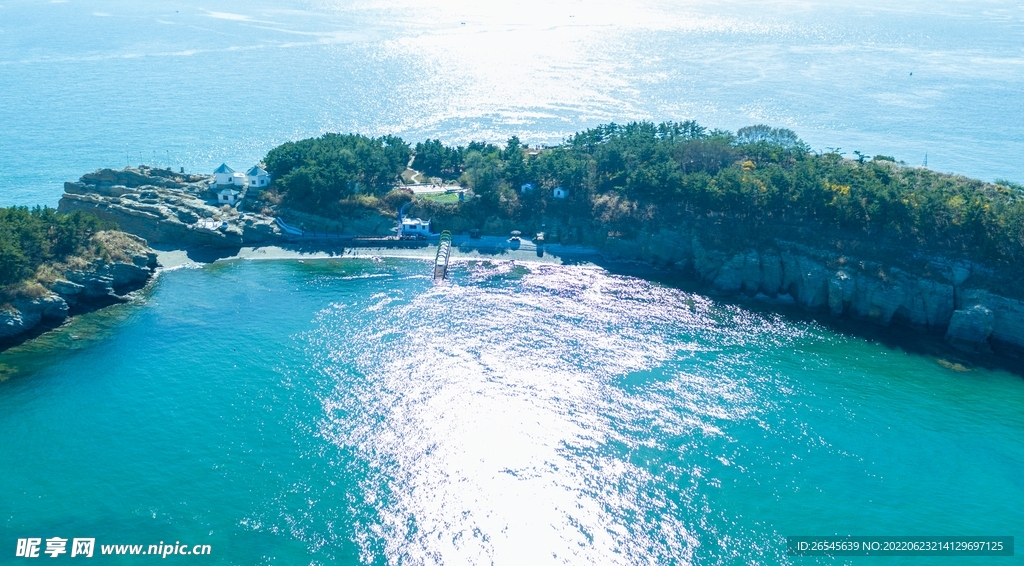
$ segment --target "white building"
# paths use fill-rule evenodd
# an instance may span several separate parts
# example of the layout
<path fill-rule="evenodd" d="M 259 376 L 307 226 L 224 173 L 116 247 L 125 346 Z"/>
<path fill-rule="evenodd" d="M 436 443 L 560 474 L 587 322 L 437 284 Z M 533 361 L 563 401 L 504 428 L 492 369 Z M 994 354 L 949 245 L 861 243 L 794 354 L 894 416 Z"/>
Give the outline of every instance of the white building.
<path fill-rule="evenodd" d="M 221 186 L 226 185 L 233 185 L 234 183 L 233 177 L 235 173 L 233 169 L 223 163 L 214 171 L 215 181 L 215 185 Z"/>
<path fill-rule="evenodd" d="M 244 187 L 247 183 L 246 179 L 246 175 L 237 172 L 232 174 L 232 184 L 235 186 L 239 186 Z"/>
<path fill-rule="evenodd" d="M 526 183 L 521 185 L 521 193 L 524 194 L 531 192 L 534 188 L 534 184 L 532 183 Z"/>
<path fill-rule="evenodd" d="M 553 191 L 553 197 L 556 198 L 563 199 L 567 197 L 569 193 L 568 190 L 561 187 L 556 187 Z"/>
<path fill-rule="evenodd" d="M 230 187 L 223 187 L 217 194 L 217 202 L 220 204 L 225 204 L 232 205 L 237 202 L 240 192 Z"/>
<path fill-rule="evenodd" d="M 250 187 L 266 187 L 269 183 L 270 177 L 267 171 L 266 171 L 257 165 L 255 165 L 246 172 L 247 184 Z"/>
<path fill-rule="evenodd" d="M 428 236 L 430 235 L 430 220 L 422 220 L 418 218 L 403 218 L 401 223 L 399 235 L 403 237 Z"/>

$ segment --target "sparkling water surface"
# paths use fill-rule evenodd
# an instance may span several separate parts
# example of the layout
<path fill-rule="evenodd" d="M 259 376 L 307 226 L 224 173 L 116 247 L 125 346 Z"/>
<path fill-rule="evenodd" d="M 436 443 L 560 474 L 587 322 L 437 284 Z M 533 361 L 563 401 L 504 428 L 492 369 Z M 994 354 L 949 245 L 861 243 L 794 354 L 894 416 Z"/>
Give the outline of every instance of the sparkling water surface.
<path fill-rule="evenodd" d="M 1024 381 L 1002 371 L 945 369 L 932 357 L 915 355 L 828 330 L 592 267 L 478 262 L 457 265 L 450 284 L 435 286 L 429 279 L 429 262 L 405 259 L 304 262 L 238 261 L 166 272 L 137 302 L 92 314 L 0 356 L 8 379 L 0 384 L 0 508 L 5 544 L 23 536 L 95 536 L 99 543 L 156 544 L 160 541 L 212 544 L 212 564 L 708 564 L 843 563 L 785 556 L 784 536 L 799 534 L 1017 534 L 1024 523 Z"/>
<path fill-rule="evenodd" d="M 707 127 L 732 129 L 759 123 L 792 128 L 815 148 L 889 155 L 918 166 L 927 158 L 930 167 L 987 179 L 1024 180 L 1024 59 L 1024 11 L 1017 1 L 940 2 L 917 0 L 902 2 L 747 1 L 729 2 L 647 0 L 626 5 L 608 0 L 498 2 L 385 0 L 344 2 L 327 0 L 170 2 L 3 0 L 0 13 L 0 204 L 57 204 L 64 183 L 96 168 L 148 163 L 207 173 L 223 162 L 243 171 L 278 143 L 331 131 L 398 134 L 414 142 L 430 136 L 455 144 L 478 138 L 501 143 L 514 133 L 529 144 L 555 143 L 580 129 L 611 121 L 696 119 Z"/>
<path fill-rule="evenodd" d="M 134 302 L 91 314 L 0 355 L 0 564 L 10 560 L 20 537 L 96 537 L 99 544 L 211 543 L 213 556 L 167 560 L 224 564 L 837 564 L 845 561 L 784 556 L 784 536 L 813 534 L 1024 535 L 1024 384 L 1018 375 L 980 368 L 946 369 L 936 357 L 885 346 L 810 322 L 584 266 L 459 263 L 450 286 L 433 286 L 425 261 L 385 259 L 308 262 L 227 262 L 166 272 Z M 333 2 L 153 2 L 0 0 L 0 205 L 56 205 L 63 183 L 95 168 L 144 162 L 206 172 L 225 161 L 242 171 L 278 143 L 329 131 L 499 141 L 514 133 L 530 144 L 557 142 L 577 130 L 609 121 L 696 119 L 706 126 L 732 129 L 758 122 L 793 128 L 815 148 L 879 154 L 985 179 L 1024 180 L 1024 11 L 1017 2 L 637 2 Z M 950 559 L 872 559 L 871 563 L 951 564 Z M 956 563 L 1021 563 L 1018 557 Z"/>

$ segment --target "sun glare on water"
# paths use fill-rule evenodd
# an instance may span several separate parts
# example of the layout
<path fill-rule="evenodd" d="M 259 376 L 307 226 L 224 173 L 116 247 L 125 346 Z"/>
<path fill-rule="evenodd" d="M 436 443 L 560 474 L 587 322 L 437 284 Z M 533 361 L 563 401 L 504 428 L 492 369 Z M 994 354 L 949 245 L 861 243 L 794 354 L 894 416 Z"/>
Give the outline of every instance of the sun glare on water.
<path fill-rule="evenodd" d="M 651 422 L 680 434 L 720 435 L 713 421 L 743 419 L 750 413 L 751 393 L 728 379 L 713 381 L 681 372 L 659 392 L 629 393 L 616 380 L 684 353 L 701 349 L 695 337 L 718 325 L 708 317 L 709 301 L 632 280 L 610 278 L 598 269 L 541 267 L 526 271 L 515 286 L 498 288 L 487 284 L 495 269 L 473 267 L 463 274 L 470 284 L 441 287 L 382 312 L 369 327 L 350 329 L 345 324 L 347 306 L 338 306 L 322 313 L 320 339 L 329 356 L 318 370 L 338 383 L 323 402 L 322 436 L 370 461 L 378 476 L 367 484 L 367 500 L 377 500 L 382 524 L 366 534 L 385 538 L 387 559 L 429 564 L 656 563 L 661 560 L 688 561 L 696 543 L 674 501 L 642 487 L 659 480 L 609 446 L 640 449 Z"/>

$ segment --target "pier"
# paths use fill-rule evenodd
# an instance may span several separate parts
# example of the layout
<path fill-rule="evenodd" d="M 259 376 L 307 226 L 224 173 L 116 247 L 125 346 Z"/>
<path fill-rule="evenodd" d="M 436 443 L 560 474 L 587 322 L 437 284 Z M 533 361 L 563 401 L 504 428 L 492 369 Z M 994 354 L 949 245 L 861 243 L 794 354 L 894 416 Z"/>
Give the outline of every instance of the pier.
<path fill-rule="evenodd" d="M 439 240 L 437 253 L 435 259 L 433 277 L 434 281 L 446 279 L 451 250 L 452 237 L 450 232 L 446 230 L 441 233 Z"/>

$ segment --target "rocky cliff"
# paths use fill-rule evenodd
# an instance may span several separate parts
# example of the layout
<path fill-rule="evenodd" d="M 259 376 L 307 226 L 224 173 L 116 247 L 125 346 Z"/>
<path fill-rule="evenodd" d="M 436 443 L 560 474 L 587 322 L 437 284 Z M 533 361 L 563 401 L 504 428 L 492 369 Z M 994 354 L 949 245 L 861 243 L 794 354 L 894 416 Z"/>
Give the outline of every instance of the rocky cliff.
<path fill-rule="evenodd" d="M 208 176 L 179 174 L 163 169 L 144 167 L 120 170 L 104 169 L 82 176 L 79 181 L 65 183 L 65 192 L 58 206 L 59 212 L 88 211 L 103 219 L 116 222 L 122 230 L 144 237 L 151 243 L 178 246 L 206 246 L 220 248 L 237 248 L 243 246 L 257 246 L 287 240 L 274 218 L 277 217 L 307 232 L 311 241 L 326 235 L 369 236 L 394 236 L 395 218 L 365 207 L 355 207 L 342 219 L 328 219 L 273 205 L 271 215 L 245 210 L 246 205 L 262 208 L 267 203 L 258 203 L 243 191 L 237 204 L 217 205 L 213 178 Z"/>
<path fill-rule="evenodd" d="M 142 167 L 120 170 L 104 169 L 85 175 L 77 182 L 65 182 L 65 193 L 58 204 L 58 212 L 69 212 L 77 210 L 92 212 L 102 219 L 116 222 L 122 230 L 146 238 L 149 242 L 171 244 L 181 246 L 208 246 L 226 248 L 259 244 L 279 240 L 281 234 L 273 219 L 262 215 L 242 212 L 236 206 L 216 205 L 210 185 L 213 177 L 172 173 L 170 170 Z"/>
<path fill-rule="evenodd" d="M 132 235 L 119 232 L 102 232 L 94 236 L 94 240 L 105 252 L 106 258 L 98 257 L 91 261 L 75 258 L 59 266 L 54 266 L 58 278 L 46 284 L 40 297 L 15 297 L 0 308 L 0 340 L 7 340 L 26 333 L 44 323 L 56 324 L 76 312 L 83 312 L 125 300 L 125 295 L 144 286 L 155 271 L 157 264 L 157 254 L 149 248 L 145 240 Z"/>
<path fill-rule="evenodd" d="M 696 229 L 673 231 L 644 232 L 634 239 L 607 238 L 601 247 L 608 256 L 650 262 L 689 272 L 722 293 L 789 297 L 802 307 L 828 312 L 833 316 L 860 319 L 883 325 L 899 324 L 935 333 L 943 333 L 954 347 L 972 351 L 990 351 L 992 346 L 1024 349 L 1024 302 L 990 292 L 983 287 L 986 273 L 985 268 L 963 261 L 952 262 L 941 258 L 918 258 L 911 264 L 905 261 L 869 261 L 776 238 L 771 246 L 761 246 L 737 252 L 726 252 L 708 248 Z"/>

